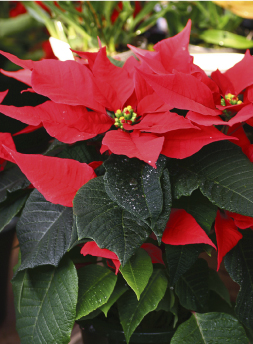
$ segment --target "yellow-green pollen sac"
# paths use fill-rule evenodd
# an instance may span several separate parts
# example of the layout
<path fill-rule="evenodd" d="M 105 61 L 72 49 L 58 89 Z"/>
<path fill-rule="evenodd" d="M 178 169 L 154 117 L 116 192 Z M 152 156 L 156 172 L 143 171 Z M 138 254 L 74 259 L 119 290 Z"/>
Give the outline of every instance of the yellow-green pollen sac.
<path fill-rule="evenodd" d="M 123 124 L 126 123 L 131 125 L 136 121 L 137 115 L 133 110 L 131 106 L 130 105 L 126 107 L 125 107 L 122 112 L 119 108 L 115 113 L 115 120 L 114 125 L 118 128 L 123 129 Z"/>
<path fill-rule="evenodd" d="M 228 101 L 230 105 L 237 105 L 242 104 L 242 101 L 236 96 L 230 93 L 228 93 L 227 95 L 226 93 L 225 98 L 226 99 L 223 98 L 221 100 L 221 104 L 222 106 L 226 106 L 226 103 L 225 99 L 227 100 Z"/>

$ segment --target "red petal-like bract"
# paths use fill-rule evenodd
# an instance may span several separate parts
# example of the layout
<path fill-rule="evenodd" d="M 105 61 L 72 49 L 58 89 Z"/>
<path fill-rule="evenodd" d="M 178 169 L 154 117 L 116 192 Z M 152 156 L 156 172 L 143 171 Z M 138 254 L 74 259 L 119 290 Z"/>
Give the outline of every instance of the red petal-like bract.
<path fill-rule="evenodd" d="M 213 243 L 202 228 L 199 225 L 196 221 L 193 216 L 188 213 L 183 209 L 172 209 L 169 220 L 167 224 L 162 237 L 162 241 L 166 244 L 175 245 L 179 245 L 198 244 L 202 243 L 210 245 L 216 249 L 215 245 Z"/>
<path fill-rule="evenodd" d="M 0 49 L 0 54 L 1 54 L 11 61 L 12 62 L 17 65 L 25 69 L 30 69 L 34 68 L 34 67 L 37 62 L 30 60 L 22 60 L 17 57 L 16 56 L 11 54 L 7 52 L 1 51 Z"/>
<path fill-rule="evenodd" d="M 55 204 L 60 204 L 64 206 L 71 207 L 73 206 L 72 202 L 77 191 L 91 179 L 95 178 L 96 175 L 93 169 L 85 163 L 81 163 L 75 160 L 32 154 L 22 154 L 10 149 L 6 147 L 6 150 L 19 167 L 36 189 L 49 201 Z"/>
<path fill-rule="evenodd" d="M 235 225 L 233 220 L 224 214 L 223 214 L 218 210 L 215 222 L 215 228 L 217 243 L 218 250 L 218 254 L 217 271 L 218 271 L 223 258 L 238 242 L 243 236 L 242 235 L 237 229 L 236 225 Z"/>
<path fill-rule="evenodd" d="M 178 72 L 176 74 L 158 75 L 148 74 L 138 69 L 137 71 L 141 74 L 146 81 L 166 104 L 172 107 L 170 108 L 175 108 L 187 110 L 191 110 L 205 115 L 210 115 L 215 116 L 219 115 L 221 111 L 215 109 L 215 106 L 211 90 L 203 83 L 191 75 Z"/>
<path fill-rule="evenodd" d="M 31 86 L 31 77 L 32 71 L 28 69 L 21 69 L 23 70 L 13 71 L 13 72 L 1 70 L 1 73 L 9 77 L 13 78 L 26 84 L 30 86 Z"/>
<path fill-rule="evenodd" d="M 217 85 L 218 86 L 223 97 L 227 94 L 229 94 L 227 93 L 236 94 L 235 91 L 234 87 L 231 81 L 226 75 L 222 73 L 217 69 L 218 70 L 214 71 L 211 75 L 212 80 L 214 80 Z"/>
<path fill-rule="evenodd" d="M 207 115 L 203 116 L 203 115 L 193 111 L 188 111 L 186 118 L 193 122 L 203 126 L 222 125 L 229 125 L 228 122 L 223 121 L 219 116 L 213 116 Z"/>
<path fill-rule="evenodd" d="M 116 131 L 110 131 L 106 133 L 102 143 L 101 153 L 105 152 L 108 149 L 115 154 L 128 156 L 130 158 L 137 158 L 144 161 L 149 164 L 156 169 L 156 162 L 161 152 L 163 145 L 164 137 L 158 137 L 154 134 L 135 132 L 130 133 L 118 130 Z"/>
<path fill-rule="evenodd" d="M 100 257 L 110 259 L 112 260 L 116 268 L 115 274 L 117 274 L 119 270 L 119 268 L 121 264 L 116 254 L 113 252 L 107 249 L 102 249 L 93 241 L 83 244 L 85 245 L 82 248 L 80 253 L 85 256 L 87 255 L 91 255 L 96 257 Z"/>
<path fill-rule="evenodd" d="M 18 132 L 12 135 L 15 136 L 23 134 L 30 133 L 44 126 L 41 124 L 40 124 L 36 126 L 30 125 Z"/>
<path fill-rule="evenodd" d="M 253 227 L 253 218 L 248 216 L 246 216 L 239 214 L 227 211 L 226 210 L 226 214 L 234 219 L 234 223 L 237 227 L 241 229 L 245 229 Z"/>
<path fill-rule="evenodd" d="M 104 97 L 97 88 L 94 82 L 94 78 L 90 70 L 85 66 L 74 61 L 43 60 L 36 62 L 32 72 L 32 88 L 38 93 L 46 96 L 57 103 L 72 105 L 83 105 L 98 111 L 104 112 L 104 107 L 95 99 L 98 99 L 102 102 L 106 102 Z"/>
<path fill-rule="evenodd" d="M 154 114 L 148 114 L 142 119 L 140 123 L 135 125 L 134 127 L 135 131 L 137 129 L 143 131 L 155 133 L 160 133 L 160 134 L 180 129 L 188 129 L 193 128 L 198 130 L 199 128 L 195 126 L 187 119 L 173 112 L 166 112 Z M 131 129 L 130 125 L 124 125 L 124 128 L 129 130 Z"/>
<path fill-rule="evenodd" d="M 234 94 L 238 95 L 239 93 L 249 86 L 253 84 L 253 70 L 252 66 L 253 62 L 253 58 L 250 54 L 249 50 L 247 50 L 245 55 L 243 59 L 225 72 L 224 74 L 231 82 L 234 86 L 235 93 Z"/>
<path fill-rule="evenodd" d="M 6 150 L 3 146 L 4 145 L 13 150 L 16 151 L 16 148 L 14 142 L 10 133 L 0 133 L 0 158 L 15 163 L 15 161 Z"/>
<path fill-rule="evenodd" d="M 192 56 L 189 55 L 188 48 L 189 43 L 191 28 L 191 20 L 188 20 L 188 22 L 184 29 L 181 32 L 174 36 L 163 40 L 154 45 L 154 50 L 159 52 L 162 65 L 163 65 L 167 72 L 172 72 L 173 69 L 186 73 L 189 73 L 191 68 L 192 62 Z"/>
<path fill-rule="evenodd" d="M 102 104 L 109 110 L 115 111 L 118 109 L 122 109 L 125 103 L 130 96 L 133 92 L 134 88 L 133 80 L 129 77 L 127 72 L 123 69 L 112 64 L 106 55 L 106 49 L 104 46 L 99 52 L 93 66 L 92 71 L 95 78 L 95 82 L 97 87 L 104 96 L 107 102 Z"/>
<path fill-rule="evenodd" d="M 21 121 L 30 125 L 37 126 L 42 123 L 49 135 L 58 139 L 59 141 L 70 144 L 75 142 L 92 138 L 110 129 L 113 123 L 113 121 L 108 115 L 100 113 L 89 111 L 83 106 L 71 106 L 63 104 L 58 104 L 51 101 L 46 101 L 46 102 L 35 107 L 27 106 L 23 107 L 19 107 L 0 105 L 0 111 L 4 114 L 13 118 Z"/>
<path fill-rule="evenodd" d="M 1 92 L 0 93 L 0 103 L 3 101 L 8 92 L 8 90 Z"/>
<path fill-rule="evenodd" d="M 165 135 L 165 139 L 163 148 L 161 153 L 168 157 L 182 159 L 190 156 L 197 152 L 204 146 L 210 143 L 223 140 L 236 140 L 236 138 L 225 135 L 219 131 L 219 130 L 212 126 L 209 127 L 199 126 L 200 130 L 193 129 L 181 130 L 172 131 Z"/>
<path fill-rule="evenodd" d="M 158 247 L 150 243 L 145 243 L 141 245 L 141 249 L 142 247 L 149 255 L 151 259 L 153 264 L 158 263 L 165 265 L 163 260 L 162 257 L 162 250 Z"/>

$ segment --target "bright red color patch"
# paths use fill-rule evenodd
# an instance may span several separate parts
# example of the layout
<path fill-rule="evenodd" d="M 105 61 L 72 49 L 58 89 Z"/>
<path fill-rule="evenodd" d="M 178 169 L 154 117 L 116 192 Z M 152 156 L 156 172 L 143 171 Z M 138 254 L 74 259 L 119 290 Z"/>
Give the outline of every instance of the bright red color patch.
<path fill-rule="evenodd" d="M 218 271 L 221 263 L 226 254 L 234 247 L 235 247 L 239 240 L 243 237 L 241 233 L 238 231 L 236 226 L 233 220 L 224 214 L 223 214 L 218 210 L 215 222 L 215 228 L 218 250 L 218 254 L 217 271 Z"/>
<path fill-rule="evenodd" d="M 64 206 L 71 207 L 73 206 L 72 202 L 77 191 L 91 179 L 97 177 L 94 171 L 91 167 L 84 163 L 79 163 L 78 161 L 70 159 L 64 159 L 33 154 L 22 154 L 6 147 L 6 150 L 19 167 L 36 189 L 49 201 L 55 204 L 60 204 Z"/>
<path fill-rule="evenodd" d="M 193 216 L 188 213 L 183 209 L 172 209 L 169 220 L 167 224 L 162 237 L 162 241 L 166 244 L 175 245 L 179 245 L 198 244 L 202 243 L 210 245 L 216 249 L 216 247 L 210 239 L 205 232 L 199 225 L 196 221 Z"/>

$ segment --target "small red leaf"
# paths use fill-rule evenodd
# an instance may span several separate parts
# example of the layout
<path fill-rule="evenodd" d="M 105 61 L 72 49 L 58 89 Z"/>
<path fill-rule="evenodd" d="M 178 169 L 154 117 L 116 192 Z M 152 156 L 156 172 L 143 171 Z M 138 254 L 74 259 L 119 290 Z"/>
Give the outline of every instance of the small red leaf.
<path fill-rule="evenodd" d="M 142 248 L 148 253 L 151 258 L 153 264 L 158 263 L 165 265 L 163 260 L 162 257 L 162 250 L 156 246 L 150 243 L 145 243 L 141 245 L 141 249 Z"/>
<path fill-rule="evenodd" d="M 179 245 L 198 244 L 202 243 L 210 245 L 216 249 L 216 247 L 210 239 L 205 232 L 199 225 L 196 221 L 193 216 L 188 213 L 183 209 L 172 209 L 169 220 L 167 224 L 164 232 L 162 237 L 162 241 L 166 244 L 175 245 Z"/>
<path fill-rule="evenodd" d="M 234 247 L 243 236 L 242 235 L 237 229 L 237 228 L 233 220 L 224 214 L 223 214 L 218 210 L 215 222 L 215 228 L 218 250 L 218 255 L 217 270 L 218 272 L 219 268 L 224 256 Z"/>
<path fill-rule="evenodd" d="M 121 265 L 119 260 L 116 254 L 113 252 L 107 249 L 102 249 L 93 241 L 85 243 L 81 250 L 81 254 L 85 256 L 87 255 L 91 255 L 96 257 L 100 257 L 110 259 L 112 260 L 116 268 L 115 274 L 117 274 L 120 266 Z"/>

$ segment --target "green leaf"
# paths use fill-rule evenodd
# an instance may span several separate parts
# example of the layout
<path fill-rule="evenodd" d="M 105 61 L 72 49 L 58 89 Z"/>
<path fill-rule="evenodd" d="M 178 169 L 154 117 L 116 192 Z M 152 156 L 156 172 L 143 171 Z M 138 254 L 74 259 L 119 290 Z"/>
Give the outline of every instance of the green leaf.
<path fill-rule="evenodd" d="M 200 36 L 199 37 L 203 40 L 208 43 L 220 45 L 236 49 L 249 49 L 253 47 L 253 42 L 245 37 L 226 31 L 220 30 L 207 30 L 203 32 L 202 32 Z"/>
<path fill-rule="evenodd" d="M 6 204 L 4 203 L 0 204 L 0 232 L 4 229 L 7 224 L 12 220 L 15 215 L 17 215 L 22 208 L 25 203 L 27 196 L 22 196 L 24 197 L 19 198 L 11 204 Z"/>
<path fill-rule="evenodd" d="M 146 314 L 156 309 L 159 303 L 163 297 L 166 291 L 168 282 L 165 274 L 164 270 L 158 269 L 153 272 L 148 284 L 141 295 L 140 300 L 138 301 L 135 294 L 131 291 L 126 292 L 118 301 L 118 305 L 120 320 L 122 326 L 124 331 L 127 343 L 129 342 L 131 336 Z"/>
<path fill-rule="evenodd" d="M 82 187 L 77 193 L 73 202 L 74 208 L 74 214 L 76 214 L 76 220 L 78 235 L 79 239 L 86 238 L 92 239 L 97 243 L 100 248 L 106 248 L 116 253 L 123 266 L 141 244 L 147 239 L 151 232 L 150 228 L 130 213 L 125 211 L 109 198 L 105 190 L 103 177 L 98 177 L 91 180 Z"/>
<path fill-rule="evenodd" d="M 92 264 L 79 269 L 78 271 L 79 287 L 77 307 L 76 314 L 77 312 L 76 318 L 77 320 L 87 315 L 95 310 L 107 302 L 113 291 L 117 280 L 117 276 L 113 272 L 107 268 L 97 265 Z"/>
<path fill-rule="evenodd" d="M 119 274 L 118 277 L 116 285 L 108 301 L 104 305 L 100 307 L 100 309 L 105 315 L 107 317 L 108 312 L 114 303 L 129 289 L 125 282 L 123 278 L 120 278 Z"/>
<path fill-rule="evenodd" d="M 148 254 L 145 250 L 140 248 L 136 252 L 129 260 L 125 265 L 125 266 L 120 268 L 120 272 L 121 272 L 128 285 L 132 288 L 136 295 L 139 301 L 141 294 L 145 288 L 151 276 L 153 271 L 153 267 L 150 256 Z"/>
<path fill-rule="evenodd" d="M 248 340 L 246 336 L 243 328 L 238 321 L 230 315 L 222 313 L 217 313 L 210 313 L 202 314 L 194 313 L 191 318 L 179 326 L 175 334 L 172 339 L 171 344 L 216 344 L 222 344 L 226 343 L 235 344 L 248 344 Z"/>
<path fill-rule="evenodd" d="M 167 169 L 164 169 L 161 178 L 161 184 L 163 196 L 163 207 L 162 211 L 157 220 L 153 229 L 153 231 L 155 234 L 157 238 L 159 245 L 161 242 L 161 240 L 164 230 L 169 219 L 170 214 L 171 210 L 172 202 L 171 187 L 169 173 Z"/>
<path fill-rule="evenodd" d="M 71 208 L 54 204 L 45 200 L 45 198 L 36 190 L 34 190 L 28 199 L 17 226 L 17 234 L 20 245 L 22 257 L 22 263 L 20 267 L 20 270 L 48 264 L 56 266 L 58 265 L 61 258 L 67 251 L 70 243 L 73 217 Z"/>
<path fill-rule="evenodd" d="M 178 170 L 177 168 L 174 172 L 173 166 L 169 166 L 170 173 L 172 177 L 172 192 L 173 198 L 178 199 L 182 196 L 190 196 L 194 190 L 196 190 L 199 186 L 198 175 L 195 174 L 185 168 L 183 164 L 180 164 Z"/>
<path fill-rule="evenodd" d="M 190 174 L 197 180 L 201 191 L 211 202 L 224 209 L 244 215 L 253 217 L 253 166 L 245 154 L 241 150 L 241 148 L 230 142 L 221 141 L 210 144 L 206 146 L 199 152 L 189 158 L 184 159 L 180 162 L 176 162 L 182 180 L 184 171 L 186 179 Z"/>
<path fill-rule="evenodd" d="M 208 312 L 214 312 L 225 313 L 230 315 L 234 317 L 236 317 L 233 307 L 234 306 L 231 306 L 222 298 L 214 291 L 210 290 L 209 294 L 208 307 Z"/>
<path fill-rule="evenodd" d="M 233 280 L 241 286 L 240 290 L 237 297 L 235 309 L 235 312 L 239 320 L 240 321 L 249 328 L 253 330 L 253 273 L 252 256 L 253 238 L 253 234 L 252 230 L 243 230 L 243 237 L 238 243 L 225 257 L 225 265 L 226 269 Z"/>
<path fill-rule="evenodd" d="M 56 343 L 69 344 L 71 332 L 74 325 L 76 311 L 77 293 L 78 293 L 76 268 L 71 261 L 64 259 L 57 268 L 50 266 L 39 267 L 31 270 L 29 269 L 18 272 L 12 281 L 15 298 L 17 326 L 17 330 L 20 336 L 21 344 L 33 343 L 34 344 L 54 344 Z"/>
<path fill-rule="evenodd" d="M 214 291 L 222 298 L 231 306 L 230 297 L 229 293 L 226 287 L 220 278 L 217 272 L 213 270 L 209 269 L 209 289 Z"/>
<path fill-rule="evenodd" d="M 217 211 L 217 207 L 208 200 L 199 190 L 195 190 L 189 197 L 183 196 L 178 200 L 173 200 L 173 208 L 185 209 L 186 211 L 194 217 L 197 222 L 208 235 L 216 218 Z"/>
<path fill-rule="evenodd" d="M 106 190 L 109 189 L 108 195 L 113 196 L 113 200 L 119 204 L 122 208 L 143 220 L 150 218 L 154 223 L 161 213 L 163 206 L 163 195 L 161 187 L 160 179 L 167 160 L 165 156 L 160 156 L 157 162 L 157 169 L 154 168 L 135 158 L 131 159 L 125 156 L 111 155 L 109 159 L 104 164 L 106 171 L 105 177 Z"/>
<path fill-rule="evenodd" d="M 209 291 L 208 286 L 208 266 L 206 261 L 202 259 L 198 259 L 194 265 L 182 276 L 181 276 L 179 280 L 176 284 L 175 291 L 179 298 L 181 305 L 187 309 L 195 311 L 203 312 L 208 309 L 208 295 Z"/>
<path fill-rule="evenodd" d="M 13 18 L 0 19 L 0 36 L 2 39 L 7 37 L 9 36 L 16 35 L 22 31 L 31 30 L 41 26 L 41 24 L 36 21 L 27 13 L 23 14 L 21 14 Z"/>
<path fill-rule="evenodd" d="M 16 165 L 15 167 L 0 173 L 0 202 L 4 201 L 7 197 L 7 191 L 12 192 L 25 188 L 30 185 L 30 183 L 27 179 L 26 177 Z"/>
<path fill-rule="evenodd" d="M 56 155 L 57 157 L 69 159 L 73 159 L 78 161 L 81 163 L 89 163 L 95 160 L 100 160 L 100 156 L 97 152 L 95 146 L 85 144 L 87 143 L 82 141 L 70 146 L 68 146 Z"/>
<path fill-rule="evenodd" d="M 193 264 L 197 261 L 199 255 L 203 249 L 203 245 L 195 244 L 189 245 L 176 245 L 178 246 L 170 245 L 165 245 L 167 265 L 169 273 L 170 279 L 170 286 L 174 286 L 182 275 L 191 268 Z"/>

